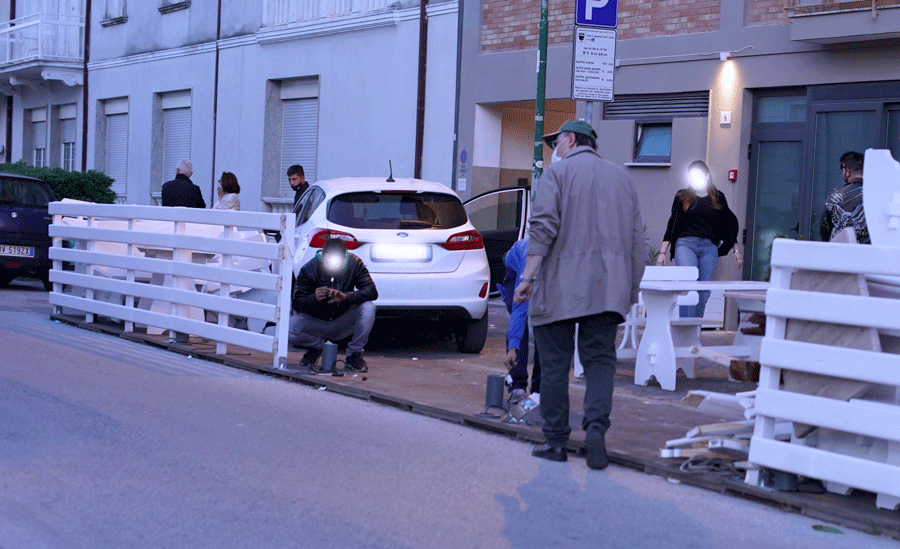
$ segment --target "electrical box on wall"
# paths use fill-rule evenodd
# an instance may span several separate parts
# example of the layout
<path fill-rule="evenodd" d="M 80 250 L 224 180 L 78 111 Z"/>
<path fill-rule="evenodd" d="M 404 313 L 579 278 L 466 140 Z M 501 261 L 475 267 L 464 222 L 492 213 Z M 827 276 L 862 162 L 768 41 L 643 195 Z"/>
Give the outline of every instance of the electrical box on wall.
<path fill-rule="evenodd" d="M 732 182 L 736 182 L 738 173 L 737 169 L 731 169 L 729 170 L 728 171 L 728 180 Z"/>
<path fill-rule="evenodd" d="M 731 124 L 731 118 L 732 112 L 730 111 L 721 111 L 720 114 L 720 125 L 726 125 Z"/>

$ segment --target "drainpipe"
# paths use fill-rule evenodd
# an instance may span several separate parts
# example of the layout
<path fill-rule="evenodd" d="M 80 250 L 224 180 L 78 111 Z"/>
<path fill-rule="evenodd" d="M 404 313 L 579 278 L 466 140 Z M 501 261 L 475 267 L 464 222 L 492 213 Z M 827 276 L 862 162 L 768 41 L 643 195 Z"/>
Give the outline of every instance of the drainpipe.
<path fill-rule="evenodd" d="M 462 64 L 463 53 L 462 51 L 464 23 L 464 0 L 458 0 L 457 45 L 456 74 L 455 105 L 454 111 L 453 142 L 453 152 L 451 160 L 451 174 L 450 185 L 453 190 L 458 191 L 457 167 L 456 160 L 459 153 L 459 119 L 461 86 Z"/>
<path fill-rule="evenodd" d="M 426 84 L 427 40 L 428 27 L 427 16 L 427 0 L 420 0 L 419 39 L 418 74 L 417 109 L 416 123 L 415 148 L 414 178 L 421 179 L 424 133 L 425 101 Z"/>
<path fill-rule="evenodd" d="M 88 133 L 89 94 L 88 77 L 88 65 L 90 57 L 91 4 L 91 0 L 86 0 L 85 5 L 85 21 L 84 44 L 83 83 L 83 97 L 82 130 L 83 134 L 82 139 L 82 164 L 81 169 L 84 173 L 87 169 Z"/>
<path fill-rule="evenodd" d="M 13 96 L 11 95 L 6 97 L 6 123 L 5 156 L 5 161 L 8 163 L 12 161 L 12 154 L 11 150 L 12 146 L 12 130 L 13 126 L 12 122 L 13 114 Z M 10 0 L 9 15 L 9 21 L 15 20 L 16 0 Z"/>
<path fill-rule="evenodd" d="M 216 165 L 217 122 L 217 111 L 219 84 L 219 73 L 220 57 L 219 40 L 221 36 L 222 8 L 222 0 L 218 0 L 217 26 L 215 56 L 214 85 L 213 112 L 212 160 L 211 161 L 212 170 L 211 187 L 211 204 L 217 199 L 216 184 L 217 179 L 215 175 Z"/>
<path fill-rule="evenodd" d="M 532 185 L 534 185 L 541 176 L 543 168 L 543 141 L 542 137 L 544 132 L 545 91 L 547 53 L 548 29 L 548 0 L 541 0 L 540 15 L 539 39 L 535 111 L 534 150 L 533 156 Z"/>

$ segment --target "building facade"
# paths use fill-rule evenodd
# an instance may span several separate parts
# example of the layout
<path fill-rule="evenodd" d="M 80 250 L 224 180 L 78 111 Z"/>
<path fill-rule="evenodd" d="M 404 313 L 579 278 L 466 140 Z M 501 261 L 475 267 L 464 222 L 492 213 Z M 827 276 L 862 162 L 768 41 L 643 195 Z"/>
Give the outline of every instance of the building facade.
<path fill-rule="evenodd" d="M 293 197 L 284 171 L 292 164 L 303 164 L 308 181 L 341 176 L 388 175 L 391 164 L 395 175 L 412 176 L 418 165 L 422 178 L 450 183 L 457 73 L 458 1 L 429 1 L 423 15 L 419 1 L 363 0 L 147 0 L 5 0 L 6 7 L 15 12 L 4 30 L 13 39 L 33 18 L 45 26 L 34 34 L 53 37 L 52 49 L 0 63 L 0 90 L 7 98 L 7 159 L 71 169 L 96 169 L 112 176 L 120 203 L 151 204 L 158 200 L 162 183 L 173 178 L 176 164 L 185 157 L 194 161 L 194 179 L 210 204 L 220 172 L 234 171 L 241 185 L 243 209 L 283 212 Z M 73 26 L 72 57 L 59 60 L 59 50 L 70 46 L 63 23 Z M 73 146 L 67 140 L 72 124 L 78 132 Z M 420 88 L 426 115 L 418 117 Z M 76 161 L 66 164 L 68 150 Z"/>
<path fill-rule="evenodd" d="M 618 1 L 613 102 L 572 101 L 573 51 L 576 1 L 550 0 L 545 125 L 547 134 L 567 119 L 584 117 L 589 105 L 601 155 L 625 167 L 638 187 L 650 246 L 659 247 L 675 192 L 684 186 L 684 170 L 692 160 L 705 160 L 739 220 L 747 257 L 743 273 L 722 260 L 718 277 L 762 279 L 767 271 L 770 241 L 777 235 L 817 239 L 822 206 L 829 190 L 842 184 L 838 158 L 845 151 L 888 147 L 900 159 L 900 3 L 895 0 L 702 0 Z M 461 92 L 457 150 L 465 150 L 471 161 L 463 167 L 457 160 L 455 179 L 465 181 L 465 194 L 476 194 L 496 187 L 526 183 L 531 179 L 536 61 L 540 2 L 528 0 L 485 0 L 465 4 L 460 79 Z"/>

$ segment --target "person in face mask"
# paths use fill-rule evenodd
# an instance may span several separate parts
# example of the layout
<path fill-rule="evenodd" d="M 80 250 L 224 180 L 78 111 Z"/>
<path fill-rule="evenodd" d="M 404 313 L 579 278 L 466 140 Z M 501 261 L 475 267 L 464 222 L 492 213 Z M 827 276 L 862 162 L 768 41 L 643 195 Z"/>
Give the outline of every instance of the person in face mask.
<path fill-rule="evenodd" d="M 713 185 L 711 175 L 704 161 L 698 160 L 690 164 L 686 176 L 687 187 L 678 191 L 675 196 L 663 241 L 656 259 L 656 265 L 661 266 L 667 263 L 666 253 L 680 266 L 697 266 L 699 271 L 699 280 L 711 280 L 716 269 L 719 257 L 726 255 L 732 250 L 735 265 L 740 268 L 743 264 L 743 257 L 737 243 L 738 223 L 736 216 L 729 208 L 724 195 Z M 697 306 L 680 306 L 680 317 L 703 317 L 710 291 L 700 291 Z"/>

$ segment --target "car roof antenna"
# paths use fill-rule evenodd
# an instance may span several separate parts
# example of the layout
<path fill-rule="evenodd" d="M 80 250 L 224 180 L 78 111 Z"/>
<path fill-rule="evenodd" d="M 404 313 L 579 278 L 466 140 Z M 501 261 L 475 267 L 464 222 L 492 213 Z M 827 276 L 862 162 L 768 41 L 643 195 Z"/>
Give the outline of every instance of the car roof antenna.
<path fill-rule="evenodd" d="M 386 181 L 389 182 L 395 182 L 395 181 L 392 174 L 392 167 L 391 160 L 389 160 L 389 166 L 390 174 Z"/>

